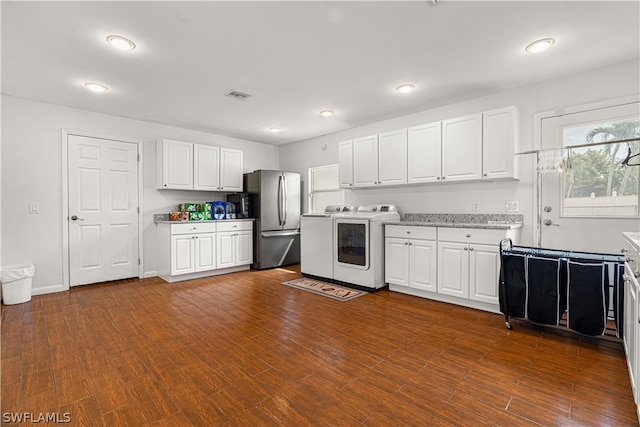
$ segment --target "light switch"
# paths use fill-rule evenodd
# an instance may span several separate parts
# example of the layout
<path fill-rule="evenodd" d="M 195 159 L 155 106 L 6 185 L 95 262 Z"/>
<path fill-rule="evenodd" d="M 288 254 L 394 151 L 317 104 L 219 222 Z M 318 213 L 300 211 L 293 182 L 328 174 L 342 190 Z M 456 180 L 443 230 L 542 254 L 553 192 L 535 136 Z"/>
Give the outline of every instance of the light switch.
<path fill-rule="evenodd" d="M 39 207 L 37 203 L 29 203 L 29 213 L 32 214 L 39 214 Z"/>

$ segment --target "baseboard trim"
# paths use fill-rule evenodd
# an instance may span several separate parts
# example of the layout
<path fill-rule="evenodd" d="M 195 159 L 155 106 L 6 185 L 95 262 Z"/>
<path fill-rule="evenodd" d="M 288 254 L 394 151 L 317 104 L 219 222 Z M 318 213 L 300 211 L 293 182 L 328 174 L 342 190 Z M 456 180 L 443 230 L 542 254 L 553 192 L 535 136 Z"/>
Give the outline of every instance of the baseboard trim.
<path fill-rule="evenodd" d="M 32 288 L 32 293 L 31 291 L 32 296 L 53 293 L 61 292 L 65 291 L 64 286 L 61 284 L 57 285 L 55 285 L 43 287 Z"/>

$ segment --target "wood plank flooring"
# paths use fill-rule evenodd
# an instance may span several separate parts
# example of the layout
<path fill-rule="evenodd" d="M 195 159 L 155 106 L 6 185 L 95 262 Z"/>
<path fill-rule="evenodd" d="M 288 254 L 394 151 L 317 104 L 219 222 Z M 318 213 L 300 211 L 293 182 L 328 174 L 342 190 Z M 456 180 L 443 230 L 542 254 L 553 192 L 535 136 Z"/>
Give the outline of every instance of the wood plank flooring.
<path fill-rule="evenodd" d="M 2 308 L 2 413 L 68 413 L 71 425 L 86 426 L 452 426 L 585 426 L 638 426 L 622 344 L 590 339 L 518 322 L 508 332 L 501 316 L 383 290 L 344 303 L 279 284 L 301 276 L 297 267 L 247 272 L 171 284 L 156 278 L 115 282 L 75 288 L 68 292 L 33 297 L 30 302 Z M 2 425 L 19 425 L 4 420 Z"/>

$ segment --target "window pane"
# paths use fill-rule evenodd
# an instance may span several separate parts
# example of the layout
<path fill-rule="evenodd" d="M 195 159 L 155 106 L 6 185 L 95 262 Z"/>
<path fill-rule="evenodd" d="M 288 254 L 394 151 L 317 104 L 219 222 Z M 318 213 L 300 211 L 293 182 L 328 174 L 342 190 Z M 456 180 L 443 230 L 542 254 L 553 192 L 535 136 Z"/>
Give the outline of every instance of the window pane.
<path fill-rule="evenodd" d="M 618 120 L 563 128 L 563 143 L 564 147 L 582 144 L 593 144 L 593 147 L 576 148 L 569 151 L 567 160 L 570 166 L 564 173 L 563 194 L 563 215 L 572 216 L 631 216 L 638 215 L 638 197 L 639 191 L 638 166 L 626 166 L 621 163 L 629 156 L 640 152 L 640 143 L 636 142 L 617 144 L 600 144 L 603 142 L 640 137 L 640 118 L 630 118 Z"/>

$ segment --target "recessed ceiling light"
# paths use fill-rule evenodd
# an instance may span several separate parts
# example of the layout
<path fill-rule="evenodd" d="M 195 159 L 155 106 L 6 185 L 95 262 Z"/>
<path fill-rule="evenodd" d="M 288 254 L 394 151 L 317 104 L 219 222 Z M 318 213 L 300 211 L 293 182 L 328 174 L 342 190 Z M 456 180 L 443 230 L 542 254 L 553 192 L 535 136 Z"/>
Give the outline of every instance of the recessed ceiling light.
<path fill-rule="evenodd" d="M 91 82 L 85 83 L 85 85 L 88 89 L 89 89 L 94 92 L 101 93 L 108 91 L 108 87 L 104 85 L 97 83 Z"/>
<path fill-rule="evenodd" d="M 116 35 L 109 35 L 106 39 L 109 44 L 116 48 L 120 50 L 127 51 L 132 50 L 136 47 L 134 43 L 130 40 L 124 37 Z"/>
<path fill-rule="evenodd" d="M 282 129 L 277 127 L 273 127 L 269 128 L 269 131 L 273 133 L 278 133 L 282 132 Z"/>
<path fill-rule="evenodd" d="M 530 53 L 539 53 L 545 51 L 555 43 L 555 40 L 552 38 L 542 38 L 544 39 L 537 40 L 533 42 L 526 46 L 525 50 Z"/>
<path fill-rule="evenodd" d="M 328 110 L 323 110 L 319 112 L 320 116 L 325 117 L 330 117 L 334 115 L 335 113 L 334 111 L 330 110 L 326 109 Z"/>
<path fill-rule="evenodd" d="M 396 87 L 396 91 L 400 93 L 407 93 L 411 92 L 415 89 L 415 85 L 410 83 L 404 83 L 406 84 L 402 84 Z"/>

